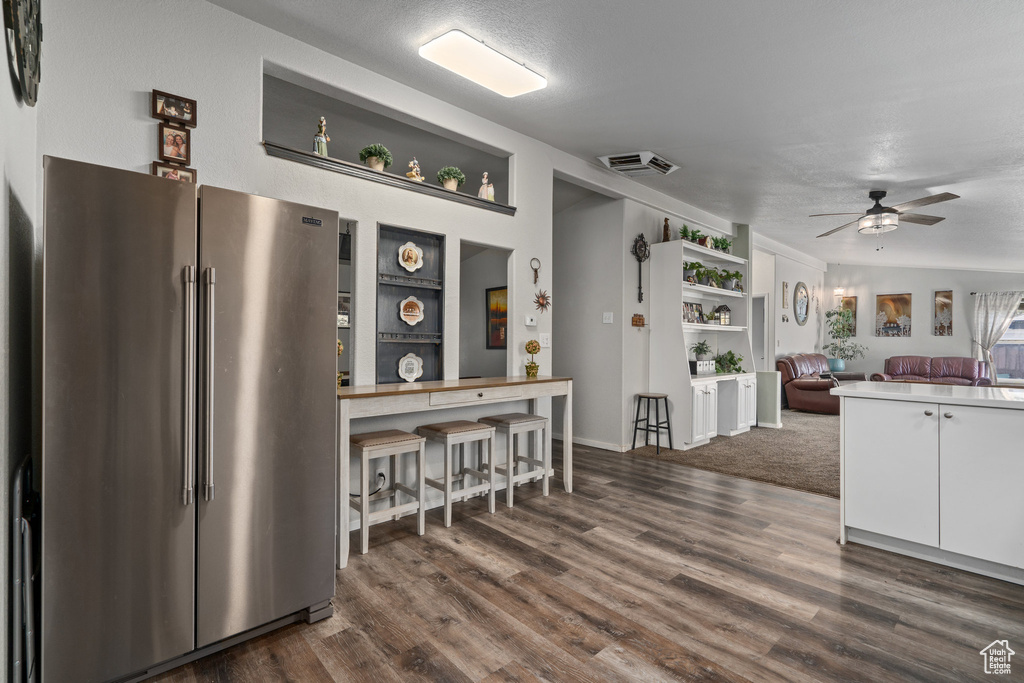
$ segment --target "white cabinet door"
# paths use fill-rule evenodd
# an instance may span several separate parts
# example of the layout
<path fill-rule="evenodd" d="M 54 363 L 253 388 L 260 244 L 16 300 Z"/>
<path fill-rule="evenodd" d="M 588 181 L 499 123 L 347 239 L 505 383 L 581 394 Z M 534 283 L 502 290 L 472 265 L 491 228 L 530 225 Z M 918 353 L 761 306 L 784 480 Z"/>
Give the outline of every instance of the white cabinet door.
<path fill-rule="evenodd" d="M 698 442 L 707 438 L 707 403 L 706 386 L 702 384 L 692 386 L 691 404 L 692 406 L 691 417 L 692 443 Z"/>
<path fill-rule="evenodd" d="M 710 438 L 717 436 L 718 424 L 718 388 L 716 383 L 709 383 L 706 387 L 706 423 L 707 437 Z"/>
<path fill-rule="evenodd" d="M 1021 483 L 1024 479 L 1024 458 L 1020 444 L 1024 429 L 1024 411 L 960 406 L 940 406 L 940 516 L 942 549 L 1016 567 L 1024 567 L 1024 496 L 1021 492 Z"/>
<path fill-rule="evenodd" d="M 752 427 L 756 426 L 757 406 L 757 386 L 756 379 L 748 379 L 745 385 L 745 392 L 743 397 L 746 405 L 747 426 Z"/>
<path fill-rule="evenodd" d="M 847 526 L 932 546 L 939 546 L 939 406 L 935 404 L 855 398 L 846 398 L 844 419 L 845 451 L 844 456 L 845 522 Z"/>

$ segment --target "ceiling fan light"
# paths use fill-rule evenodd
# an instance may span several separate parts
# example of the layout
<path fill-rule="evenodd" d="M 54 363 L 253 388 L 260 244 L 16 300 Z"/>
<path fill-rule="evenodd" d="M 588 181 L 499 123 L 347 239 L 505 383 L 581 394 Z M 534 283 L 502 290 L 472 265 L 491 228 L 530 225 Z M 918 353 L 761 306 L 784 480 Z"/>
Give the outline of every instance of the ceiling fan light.
<path fill-rule="evenodd" d="M 865 215 L 858 222 L 858 232 L 865 234 L 878 234 L 892 231 L 898 228 L 898 214 L 894 213 L 878 213 Z"/>

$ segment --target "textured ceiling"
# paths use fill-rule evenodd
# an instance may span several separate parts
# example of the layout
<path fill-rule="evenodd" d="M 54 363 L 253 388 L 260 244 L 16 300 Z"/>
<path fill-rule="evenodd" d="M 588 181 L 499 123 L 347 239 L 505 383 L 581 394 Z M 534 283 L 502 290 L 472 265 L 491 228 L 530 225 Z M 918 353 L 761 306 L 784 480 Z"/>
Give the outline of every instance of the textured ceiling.
<path fill-rule="evenodd" d="M 672 175 L 639 181 L 827 261 L 1024 270 L 1024 5 L 1020 0 L 886 2 L 863 0 L 651 0 L 632 3 L 606 0 L 480 2 L 309 0 L 215 0 L 216 4 L 441 99 L 588 160 L 610 153 L 651 149 L 682 167 Z M 509 101 L 419 58 L 417 46 L 451 28 L 462 29 L 549 78 L 549 88 Z M 885 249 L 877 253 L 874 239 L 851 230 L 817 241 L 814 236 L 847 221 L 806 216 L 812 213 L 866 210 L 869 189 L 887 189 L 892 204 L 947 190 L 964 198 L 921 211 L 948 218 L 934 227 L 907 225 L 885 237 Z"/>

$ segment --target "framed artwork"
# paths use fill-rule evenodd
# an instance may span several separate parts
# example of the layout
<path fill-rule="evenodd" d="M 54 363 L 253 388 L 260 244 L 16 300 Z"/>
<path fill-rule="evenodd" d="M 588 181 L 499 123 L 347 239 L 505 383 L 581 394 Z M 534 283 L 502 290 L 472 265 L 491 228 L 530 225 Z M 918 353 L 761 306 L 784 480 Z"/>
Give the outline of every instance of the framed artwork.
<path fill-rule="evenodd" d="M 178 181 L 196 183 L 196 170 L 191 168 L 187 168 L 166 164 L 159 162 L 152 162 L 152 174 L 156 176 Z"/>
<path fill-rule="evenodd" d="M 486 349 L 507 349 L 507 287 L 486 288 L 485 295 L 487 311 L 486 328 Z"/>
<path fill-rule="evenodd" d="M 197 101 L 156 90 L 152 90 L 151 117 L 159 119 L 177 122 L 189 127 L 196 127 Z"/>
<path fill-rule="evenodd" d="M 789 290 L 789 283 L 783 280 L 782 285 L 782 305 L 783 309 L 788 308 Z"/>
<path fill-rule="evenodd" d="M 337 328 L 350 328 L 351 292 L 338 292 L 338 301 Z"/>
<path fill-rule="evenodd" d="M 159 130 L 160 137 L 158 142 L 159 148 L 159 158 L 163 161 L 180 163 L 186 166 L 190 165 L 190 129 L 182 128 L 166 123 L 159 123 Z"/>
<path fill-rule="evenodd" d="M 952 314 L 953 294 L 952 290 L 937 290 L 934 294 L 933 336 L 952 336 Z"/>
<path fill-rule="evenodd" d="M 802 282 L 798 282 L 794 288 L 793 305 L 797 324 L 801 326 L 805 325 L 808 319 L 810 298 L 806 284 Z"/>
<path fill-rule="evenodd" d="M 857 296 L 841 297 L 840 308 L 851 311 L 852 315 L 852 319 L 851 336 L 856 337 L 857 313 Z"/>
<path fill-rule="evenodd" d="M 698 303 L 683 302 L 683 321 L 689 323 L 703 323 L 704 321 L 702 305 Z"/>
<path fill-rule="evenodd" d="M 911 309 L 912 295 L 908 293 L 898 294 L 876 295 L 876 303 L 875 334 L 879 337 L 911 337 Z"/>

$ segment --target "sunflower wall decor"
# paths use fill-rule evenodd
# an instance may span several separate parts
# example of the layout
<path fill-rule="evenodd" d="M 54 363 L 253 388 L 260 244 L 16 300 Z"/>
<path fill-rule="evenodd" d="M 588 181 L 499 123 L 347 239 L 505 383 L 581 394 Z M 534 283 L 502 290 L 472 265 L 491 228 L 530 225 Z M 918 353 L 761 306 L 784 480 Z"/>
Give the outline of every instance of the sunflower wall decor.
<path fill-rule="evenodd" d="M 544 290 L 539 290 L 534 300 L 537 310 L 540 310 L 542 313 L 547 311 L 550 307 L 552 302 L 552 297 Z"/>

